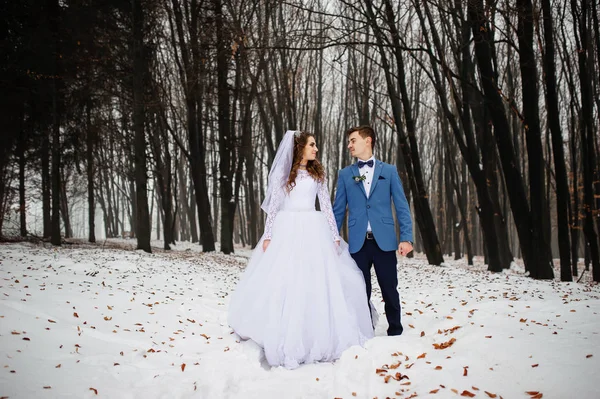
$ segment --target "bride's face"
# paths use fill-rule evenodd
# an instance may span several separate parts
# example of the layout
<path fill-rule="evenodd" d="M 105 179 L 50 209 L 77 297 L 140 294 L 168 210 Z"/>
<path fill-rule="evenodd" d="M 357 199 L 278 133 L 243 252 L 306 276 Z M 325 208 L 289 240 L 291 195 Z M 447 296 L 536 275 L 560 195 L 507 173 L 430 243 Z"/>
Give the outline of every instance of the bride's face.
<path fill-rule="evenodd" d="M 303 156 L 303 161 L 311 161 L 316 159 L 316 157 L 318 150 L 314 137 L 310 136 L 309 135 L 308 140 L 306 146 L 304 147 Z"/>

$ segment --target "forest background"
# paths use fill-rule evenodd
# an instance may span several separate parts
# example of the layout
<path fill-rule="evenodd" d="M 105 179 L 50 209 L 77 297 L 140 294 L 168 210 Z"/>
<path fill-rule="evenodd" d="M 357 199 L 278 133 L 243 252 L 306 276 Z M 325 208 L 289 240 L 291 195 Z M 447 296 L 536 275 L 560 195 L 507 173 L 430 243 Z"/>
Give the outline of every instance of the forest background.
<path fill-rule="evenodd" d="M 425 254 L 430 265 L 441 265 L 445 258 L 484 256 L 489 271 L 502 271 L 519 257 L 532 278 L 554 279 L 553 258 L 560 262 L 560 280 L 569 281 L 582 273 L 580 257 L 595 282 L 600 280 L 600 143 L 598 138 L 600 103 L 600 34 L 598 4 L 591 0 L 442 1 L 438 0 L 305 0 L 121 0 L 2 1 L 0 97 L 0 236 L 4 239 L 47 239 L 58 246 L 77 236 L 91 241 L 124 236 L 137 240 L 137 248 L 151 252 L 150 237 L 163 238 L 165 251 L 178 241 L 198 242 L 203 251 L 233 252 L 236 246 L 255 246 L 263 230 L 264 214 L 259 210 L 277 144 L 288 128 L 314 132 L 333 196 L 339 169 L 353 162 L 346 148 L 345 130 L 352 125 L 369 124 L 379 133 L 375 157 L 397 166 L 415 218 L 416 250 Z"/>

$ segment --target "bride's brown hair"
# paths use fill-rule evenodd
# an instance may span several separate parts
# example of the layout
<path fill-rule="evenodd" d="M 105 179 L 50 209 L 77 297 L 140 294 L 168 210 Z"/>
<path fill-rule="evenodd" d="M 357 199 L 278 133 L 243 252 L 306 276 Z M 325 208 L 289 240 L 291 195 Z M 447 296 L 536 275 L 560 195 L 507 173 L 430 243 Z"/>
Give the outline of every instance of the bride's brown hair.
<path fill-rule="evenodd" d="M 306 132 L 299 132 L 294 137 L 293 161 L 287 184 L 286 185 L 288 192 L 292 190 L 296 183 L 295 182 L 297 175 L 299 166 L 302 159 L 303 153 L 308 141 L 309 136 L 314 138 L 314 134 Z M 324 168 L 316 158 L 315 160 L 309 160 L 306 167 L 307 172 L 316 180 L 320 182 L 323 182 L 325 178 Z"/>

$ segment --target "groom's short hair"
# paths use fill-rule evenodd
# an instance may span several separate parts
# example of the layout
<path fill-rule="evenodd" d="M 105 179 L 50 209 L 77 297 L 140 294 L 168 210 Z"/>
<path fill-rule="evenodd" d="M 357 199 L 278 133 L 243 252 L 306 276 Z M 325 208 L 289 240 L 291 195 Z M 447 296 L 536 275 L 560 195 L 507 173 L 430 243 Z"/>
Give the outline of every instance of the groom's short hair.
<path fill-rule="evenodd" d="M 376 140 L 376 135 L 374 130 L 371 126 L 367 125 L 359 125 L 361 126 L 352 127 L 347 130 L 346 135 L 349 136 L 354 132 L 358 132 L 358 133 L 364 140 L 368 137 L 372 138 L 371 144 L 372 142 L 372 150 L 376 149 L 375 148 Z"/>

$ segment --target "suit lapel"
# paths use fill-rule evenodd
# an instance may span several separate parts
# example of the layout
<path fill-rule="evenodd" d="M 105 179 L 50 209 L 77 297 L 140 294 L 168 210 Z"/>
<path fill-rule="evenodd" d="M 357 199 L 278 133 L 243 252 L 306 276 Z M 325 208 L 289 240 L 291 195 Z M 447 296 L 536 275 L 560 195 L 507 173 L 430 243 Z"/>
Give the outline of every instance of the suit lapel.
<path fill-rule="evenodd" d="M 375 189 L 377 184 L 383 168 L 383 164 L 380 160 L 376 160 L 375 165 L 373 179 L 371 183 L 371 186 L 369 195 L 372 195 Z"/>
<path fill-rule="evenodd" d="M 362 192 L 366 199 L 366 197 L 367 197 L 363 182 L 361 181 L 356 182 L 353 178 L 352 180 L 353 184 L 357 185 Z M 357 163 L 356 163 L 351 166 L 352 176 L 360 176 L 361 174 L 359 169 Z"/>

